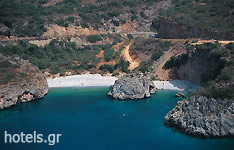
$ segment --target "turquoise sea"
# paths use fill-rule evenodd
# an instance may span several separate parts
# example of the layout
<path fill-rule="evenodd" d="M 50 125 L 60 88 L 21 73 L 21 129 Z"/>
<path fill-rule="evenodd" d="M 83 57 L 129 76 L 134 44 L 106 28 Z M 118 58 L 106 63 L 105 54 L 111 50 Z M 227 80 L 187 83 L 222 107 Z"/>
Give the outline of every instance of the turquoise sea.
<path fill-rule="evenodd" d="M 25 150 L 29 149 L 34 150 L 40 149 L 41 150 L 57 149 L 66 150 L 147 150 L 173 150 L 177 149 L 184 150 L 233 150 L 234 148 L 234 139 L 201 139 L 189 136 L 167 127 L 163 123 L 165 114 L 174 107 L 179 99 L 175 98 L 176 91 L 161 90 L 148 99 L 135 101 L 122 101 L 114 100 L 106 96 L 109 89 L 105 87 L 99 88 L 60 88 L 50 89 L 49 93 L 42 99 L 27 103 L 21 104 L 6 110 L 0 112 L 0 150 L 20 149 Z M 31 134 L 35 131 L 46 136 L 49 134 L 62 134 L 59 143 L 49 147 L 48 143 L 32 144 L 4 144 L 3 133 L 5 131 L 12 134 L 23 132 L 27 134 Z"/>

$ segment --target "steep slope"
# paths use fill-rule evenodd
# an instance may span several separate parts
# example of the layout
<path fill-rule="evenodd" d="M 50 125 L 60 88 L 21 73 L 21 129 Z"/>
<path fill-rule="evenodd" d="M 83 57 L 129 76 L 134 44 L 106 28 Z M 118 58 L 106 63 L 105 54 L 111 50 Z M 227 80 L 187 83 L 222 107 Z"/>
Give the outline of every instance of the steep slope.
<path fill-rule="evenodd" d="M 195 93 L 191 95 L 183 101 L 178 102 L 177 106 L 172 110 L 165 116 L 165 124 L 171 127 L 176 128 L 188 134 L 204 137 L 234 137 L 234 73 L 233 69 L 234 55 L 234 44 L 232 43 L 225 46 L 226 47 L 222 46 L 217 43 L 215 44 L 207 43 L 202 45 L 197 45 L 193 50 L 190 45 L 189 51 L 185 54 L 178 57 L 175 57 L 166 63 L 165 67 L 168 68 L 172 67 L 175 69 L 179 70 L 185 79 L 188 79 L 205 84 L 204 86 Z"/>
<path fill-rule="evenodd" d="M 122 52 L 121 55 L 124 59 L 124 60 L 129 62 L 130 64 L 128 68 L 131 70 L 132 70 L 138 67 L 139 65 L 139 61 L 133 59 L 130 55 L 129 49 L 132 43 L 131 43 L 125 47 Z"/>
<path fill-rule="evenodd" d="M 21 59 L 18 57 L 6 57 L 0 54 L 0 110 L 3 109 L 7 108 L 22 102 L 28 102 L 35 99 L 40 98 L 42 98 L 48 91 L 48 85 L 46 80 L 44 76 L 39 70 L 37 67 L 29 63 L 29 61 Z"/>
<path fill-rule="evenodd" d="M 159 36 L 163 38 L 194 38 L 215 39 L 219 40 L 224 39 L 229 40 L 234 38 L 234 31 L 233 27 L 234 23 L 233 17 L 234 18 L 234 0 L 222 0 L 224 1 L 216 0 L 211 0 L 207 1 L 199 0 L 173 0 L 173 7 L 171 7 L 162 13 L 162 17 L 159 22 Z"/>

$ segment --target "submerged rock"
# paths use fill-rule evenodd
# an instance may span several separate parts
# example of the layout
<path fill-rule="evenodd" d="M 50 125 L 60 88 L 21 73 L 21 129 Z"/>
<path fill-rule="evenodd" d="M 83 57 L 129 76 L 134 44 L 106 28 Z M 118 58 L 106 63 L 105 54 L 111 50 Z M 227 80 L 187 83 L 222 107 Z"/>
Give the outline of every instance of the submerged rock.
<path fill-rule="evenodd" d="M 115 81 L 114 85 L 110 86 L 110 90 L 108 94 L 110 96 L 117 99 L 141 99 L 143 98 L 150 97 L 151 94 L 155 93 L 157 89 L 156 88 L 152 80 L 146 77 L 141 73 L 137 73 L 135 74 L 129 74 L 122 77 L 116 81 Z"/>
<path fill-rule="evenodd" d="M 176 107 L 168 113 L 165 117 L 165 124 L 171 127 L 174 127 L 188 134 L 203 137 L 234 137 L 234 100 L 209 98 L 201 96 L 196 96 L 194 95 L 182 101 L 179 101 Z"/>
<path fill-rule="evenodd" d="M 45 77 L 44 76 L 37 67 L 33 65 L 26 60 L 21 59 L 18 57 L 6 57 L 0 54 L 0 110 L 3 109 L 10 107 L 17 104 L 17 103 L 24 102 L 28 102 L 35 99 L 40 98 L 42 98 L 48 91 L 48 85 Z"/>
<path fill-rule="evenodd" d="M 183 93 L 179 92 L 174 96 L 179 97 L 185 97 L 185 95 Z"/>

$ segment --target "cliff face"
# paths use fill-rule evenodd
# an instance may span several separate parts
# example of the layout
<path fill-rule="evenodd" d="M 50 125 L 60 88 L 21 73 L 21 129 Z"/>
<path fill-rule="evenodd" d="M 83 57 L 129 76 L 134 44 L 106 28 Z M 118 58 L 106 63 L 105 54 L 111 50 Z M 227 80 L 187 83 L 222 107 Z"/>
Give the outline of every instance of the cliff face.
<path fill-rule="evenodd" d="M 7 108 L 22 102 L 28 102 L 35 99 L 40 98 L 42 98 L 48 91 L 48 85 L 45 77 L 44 76 L 37 67 L 29 63 L 29 61 L 21 59 L 17 57 L 6 57 L 0 54 L 0 110 L 3 109 Z"/>
<path fill-rule="evenodd" d="M 188 134 L 197 136 L 206 137 L 234 137 L 234 101 L 226 99 L 219 99 L 209 98 L 201 96 L 192 96 L 182 101 L 179 101 L 176 107 L 168 113 L 165 117 L 165 124 L 169 126 L 174 127 Z"/>
<path fill-rule="evenodd" d="M 198 83 L 199 83 L 203 82 L 206 78 L 207 72 L 210 68 L 212 66 L 212 62 L 211 61 L 207 61 L 208 56 L 209 57 L 208 53 L 192 53 L 194 54 L 189 54 L 187 58 L 188 58 L 187 62 L 179 67 L 173 68 L 169 71 L 169 78 L 172 79 L 179 79 L 192 81 Z"/>
<path fill-rule="evenodd" d="M 193 50 L 189 50 L 186 57 L 178 57 L 174 62 L 176 65 L 173 66 L 174 73 L 178 73 L 175 75 L 181 79 L 193 80 L 191 81 L 207 83 L 195 93 L 184 100 L 178 102 L 177 106 L 172 110 L 165 116 L 165 124 L 171 127 L 174 127 L 188 134 L 204 137 L 234 137 L 234 76 L 233 65 L 234 59 L 233 55 L 234 45 L 231 43 L 225 46 L 222 46 L 217 43 L 216 44 L 206 43 L 207 44 L 199 45 L 195 46 Z"/>
<path fill-rule="evenodd" d="M 162 38 L 171 39 L 177 39 L 175 38 L 181 39 L 196 38 L 207 39 L 226 40 L 230 40 L 234 39 L 234 33 L 232 32 L 227 32 L 215 30 L 201 29 L 203 28 L 194 27 L 190 27 L 183 24 L 178 23 L 168 18 L 162 18 L 159 20 L 158 37 Z"/>

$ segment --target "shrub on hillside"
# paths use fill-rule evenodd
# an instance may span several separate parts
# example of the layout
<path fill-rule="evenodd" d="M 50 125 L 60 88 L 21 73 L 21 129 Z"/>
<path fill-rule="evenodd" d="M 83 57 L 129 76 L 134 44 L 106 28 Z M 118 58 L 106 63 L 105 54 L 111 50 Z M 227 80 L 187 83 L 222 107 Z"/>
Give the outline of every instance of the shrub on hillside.
<path fill-rule="evenodd" d="M 102 65 L 98 68 L 101 70 L 108 70 L 111 74 L 114 70 L 114 66 L 106 64 Z"/>
<path fill-rule="evenodd" d="M 91 35 L 87 36 L 87 41 L 91 43 L 96 43 L 97 41 L 101 41 L 102 39 L 103 38 L 99 35 Z"/>
<path fill-rule="evenodd" d="M 144 73 L 147 72 L 151 72 L 152 70 L 152 62 L 146 61 L 142 61 L 144 62 L 141 62 L 138 68 L 138 70 Z"/>
<path fill-rule="evenodd" d="M 153 53 L 152 57 L 150 58 L 154 61 L 157 61 L 164 53 L 163 49 L 159 48 L 156 48 Z"/>
<path fill-rule="evenodd" d="M 116 69 L 120 69 L 122 72 L 129 73 L 130 71 L 128 68 L 130 64 L 128 61 L 124 61 L 123 59 L 120 59 L 118 63 L 113 67 Z"/>

